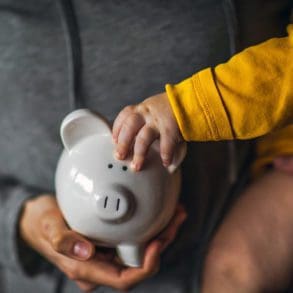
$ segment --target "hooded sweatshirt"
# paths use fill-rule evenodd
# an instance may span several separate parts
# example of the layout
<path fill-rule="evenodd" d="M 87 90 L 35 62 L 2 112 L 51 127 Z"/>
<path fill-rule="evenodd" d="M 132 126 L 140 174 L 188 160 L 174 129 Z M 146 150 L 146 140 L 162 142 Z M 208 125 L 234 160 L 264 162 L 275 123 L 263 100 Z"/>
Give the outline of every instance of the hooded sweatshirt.
<path fill-rule="evenodd" d="M 54 174 L 58 158 L 62 150 L 59 132 L 61 120 L 72 110 L 79 107 L 87 107 L 99 112 L 112 121 L 122 107 L 134 103 L 163 90 L 162 85 L 180 80 L 196 71 L 226 61 L 230 56 L 235 35 L 231 31 L 235 17 L 233 3 L 229 1 L 207 0 L 162 1 L 108 0 L 97 1 L 33 0 L 0 0 L 0 85 L 1 91 L 0 106 L 0 246 L 0 292 L 71 292 L 79 292 L 77 286 L 43 258 L 25 245 L 18 235 L 18 221 L 24 201 L 49 191 L 54 196 Z M 139 284 L 132 292 L 196 292 L 200 260 L 210 235 L 219 219 L 226 204 L 238 186 L 233 179 L 243 171 L 249 148 L 246 142 L 235 145 L 225 142 L 212 143 L 191 143 L 188 147 L 188 155 L 183 167 L 183 187 L 180 199 L 186 207 L 189 216 L 176 240 L 162 256 L 161 269 L 157 275 Z M 116 292 L 110 288 L 99 286 L 95 292 Z M 73 11 L 68 10 L 68 3 L 72 5 Z"/>

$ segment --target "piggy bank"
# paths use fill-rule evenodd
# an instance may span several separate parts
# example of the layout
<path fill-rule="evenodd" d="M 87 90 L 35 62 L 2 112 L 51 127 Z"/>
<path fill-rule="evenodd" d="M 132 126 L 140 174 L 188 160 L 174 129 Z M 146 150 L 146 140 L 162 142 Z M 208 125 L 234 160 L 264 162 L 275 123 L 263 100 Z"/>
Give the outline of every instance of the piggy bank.
<path fill-rule="evenodd" d="M 57 166 L 55 180 L 57 201 L 67 223 L 75 231 L 93 240 L 99 245 L 110 247 L 115 247 L 123 263 L 128 266 L 137 267 L 141 265 L 145 244 L 166 226 L 174 213 L 180 190 L 181 175 L 178 167 L 185 155 L 186 151 L 185 145 L 178 150 L 170 167 L 166 168 L 162 165 L 159 153 L 158 144 L 154 143 L 148 153 L 143 169 L 137 173 L 130 168 L 131 156 L 123 161 L 116 160 L 113 155 L 115 146 L 112 140 L 111 128 L 105 119 L 99 115 L 86 109 L 79 109 L 66 116 L 62 123 L 60 131 L 64 149 Z"/>

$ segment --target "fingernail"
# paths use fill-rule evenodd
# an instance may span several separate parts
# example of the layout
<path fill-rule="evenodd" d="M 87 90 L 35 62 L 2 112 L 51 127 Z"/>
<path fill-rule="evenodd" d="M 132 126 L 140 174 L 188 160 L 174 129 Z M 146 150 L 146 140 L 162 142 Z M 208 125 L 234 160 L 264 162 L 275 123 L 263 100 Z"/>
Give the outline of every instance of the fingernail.
<path fill-rule="evenodd" d="M 86 258 L 89 257 L 90 252 L 88 244 L 87 244 L 83 242 L 76 242 L 74 245 L 73 250 L 73 254 L 78 257 L 82 258 Z"/>
<path fill-rule="evenodd" d="M 117 150 L 115 153 L 115 158 L 119 160 L 123 159 L 122 158 L 121 152 L 120 154 Z"/>
<path fill-rule="evenodd" d="M 162 162 L 165 167 L 168 167 L 170 165 L 170 161 L 168 157 L 164 156 L 162 156 Z"/>
<path fill-rule="evenodd" d="M 131 165 L 130 166 L 133 171 L 139 171 L 139 165 L 137 163 L 131 162 Z"/>
<path fill-rule="evenodd" d="M 168 162 L 163 161 L 163 166 L 165 167 L 169 167 L 170 163 Z"/>

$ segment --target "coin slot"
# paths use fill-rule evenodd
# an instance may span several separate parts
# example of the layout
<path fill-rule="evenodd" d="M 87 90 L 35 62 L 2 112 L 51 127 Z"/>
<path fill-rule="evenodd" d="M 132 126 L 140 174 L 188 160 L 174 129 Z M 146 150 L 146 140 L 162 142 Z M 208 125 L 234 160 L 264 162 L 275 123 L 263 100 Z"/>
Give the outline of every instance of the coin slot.
<path fill-rule="evenodd" d="M 116 211 L 120 210 L 119 209 L 120 202 L 120 198 L 118 198 L 117 201 L 116 207 Z"/>
<path fill-rule="evenodd" d="M 108 195 L 105 199 L 104 204 L 104 208 L 106 208 L 108 200 Z"/>

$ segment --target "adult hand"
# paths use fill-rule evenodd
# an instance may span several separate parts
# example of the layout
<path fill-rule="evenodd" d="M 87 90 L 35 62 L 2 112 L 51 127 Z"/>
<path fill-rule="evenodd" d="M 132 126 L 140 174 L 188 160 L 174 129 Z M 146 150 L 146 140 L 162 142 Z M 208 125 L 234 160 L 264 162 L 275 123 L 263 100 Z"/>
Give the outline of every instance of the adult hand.
<path fill-rule="evenodd" d="M 141 169 L 149 148 L 154 141 L 159 138 L 160 140 L 160 153 L 163 165 L 167 167 L 171 164 L 177 145 L 183 141 L 182 137 L 166 93 L 162 93 L 151 97 L 136 105 L 125 107 L 118 115 L 114 122 L 113 129 L 113 139 L 116 144 L 116 157 L 121 160 L 125 159 L 133 145 L 133 158 L 131 166 L 136 172 Z"/>
<path fill-rule="evenodd" d="M 94 245 L 89 240 L 69 229 L 66 224 L 57 205 L 55 198 L 49 195 L 42 195 L 34 199 L 30 200 L 25 203 L 23 212 L 19 224 L 20 234 L 27 244 L 37 251 L 55 265 L 71 279 L 75 281 L 82 291 L 90 291 L 99 285 L 104 285 L 112 287 L 119 290 L 127 290 L 143 280 L 151 276 L 158 271 L 160 264 L 160 254 L 174 239 L 179 228 L 186 218 L 186 214 L 184 210 L 181 206 L 177 207 L 175 214 L 168 226 L 158 237 L 150 242 L 146 248 L 145 254 L 142 267 L 138 268 L 131 268 L 123 266 L 114 255 L 114 251 L 107 253 L 95 249 Z"/>
<path fill-rule="evenodd" d="M 291 156 L 283 156 L 275 158 L 273 162 L 274 167 L 279 170 L 289 173 L 293 174 L 293 155 Z"/>

